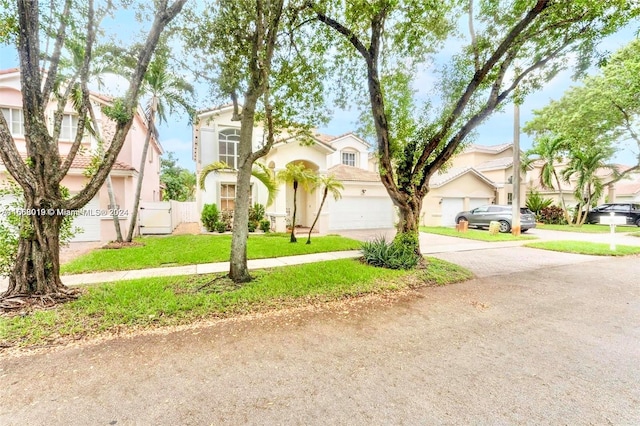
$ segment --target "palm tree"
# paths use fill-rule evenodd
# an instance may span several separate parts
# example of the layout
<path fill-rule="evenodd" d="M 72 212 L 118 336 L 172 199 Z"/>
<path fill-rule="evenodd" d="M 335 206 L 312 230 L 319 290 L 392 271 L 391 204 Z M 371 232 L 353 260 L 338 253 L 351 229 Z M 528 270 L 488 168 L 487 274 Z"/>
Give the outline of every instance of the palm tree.
<path fill-rule="evenodd" d="M 580 226 L 584 223 L 587 211 L 593 200 L 597 200 L 602 195 L 604 188 L 603 179 L 597 175 L 597 171 L 607 169 L 612 170 L 614 174 L 618 172 L 615 165 L 608 162 L 612 152 L 605 150 L 592 150 L 580 151 L 573 152 L 567 167 L 563 172 L 563 177 L 568 183 L 572 177 L 576 181 L 575 185 L 574 195 L 578 202 L 575 215 L 575 225 Z"/>
<path fill-rule="evenodd" d="M 257 162 L 253 164 L 252 175 L 257 179 L 267 188 L 268 196 L 266 207 L 270 206 L 273 202 L 277 193 L 277 184 L 270 169 L 269 169 L 263 163 Z M 199 182 L 199 186 L 204 189 L 206 177 L 211 173 L 216 173 L 225 170 L 234 170 L 224 162 L 213 162 L 202 169 L 200 173 Z"/>
<path fill-rule="evenodd" d="M 543 162 L 540 174 L 540 184 L 542 188 L 554 189 L 556 185 L 560 200 L 567 222 L 570 223 L 570 216 L 564 200 L 561 177 L 558 175 L 557 168 L 562 161 L 562 156 L 567 152 L 568 147 L 565 141 L 560 137 L 546 136 L 542 137 L 536 141 L 532 149 L 528 150 L 525 155 L 525 159 L 523 162 L 523 168 L 529 168 L 533 162 L 538 160 Z"/>
<path fill-rule="evenodd" d="M 146 111 L 148 127 L 141 158 L 131 220 L 126 241 L 131 242 L 135 231 L 145 166 L 147 161 L 147 154 L 152 134 L 157 134 L 155 123 L 156 113 L 160 122 L 166 121 L 167 107 L 171 113 L 175 107 L 180 106 L 190 113 L 191 107 L 183 95 L 188 94 L 193 96 L 194 90 L 192 85 L 171 73 L 169 69 L 169 57 L 166 49 L 158 50 L 144 77 L 145 88 L 150 97 Z"/>
<path fill-rule="evenodd" d="M 297 192 L 299 185 L 308 190 L 313 186 L 317 178 L 317 175 L 307 168 L 305 166 L 302 162 L 296 164 L 292 163 L 287 164 L 286 168 L 278 172 L 278 179 L 283 182 L 293 184 L 294 196 L 293 201 L 294 207 L 291 226 L 290 242 L 297 242 L 295 235 L 295 229 L 297 209 Z"/>
<path fill-rule="evenodd" d="M 341 192 L 344 188 L 343 184 L 332 175 L 328 175 L 326 176 L 320 176 L 317 180 L 317 186 L 323 186 L 323 193 L 322 200 L 315 218 L 312 224 L 308 234 L 308 238 L 306 244 L 311 244 L 311 235 L 312 231 L 318 220 L 322 209 L 326 199 L 330 192 L 336 201 L 342 197 Z"/>

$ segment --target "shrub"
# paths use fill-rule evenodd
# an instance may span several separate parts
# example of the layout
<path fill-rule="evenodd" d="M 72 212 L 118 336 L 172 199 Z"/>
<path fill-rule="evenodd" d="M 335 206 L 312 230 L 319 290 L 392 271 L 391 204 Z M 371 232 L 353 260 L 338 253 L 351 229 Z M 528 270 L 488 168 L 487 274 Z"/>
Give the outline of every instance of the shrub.
<path fill-rule="evenodd" d="M 540 221 L 545 224 L 566 224 L 565 216 L 564 215 L 564 211 L 561 207 L 557 206 L 549 206 L 542 209 L 538 216 Z"/>
<path fill-rule="evenodd" d="M 271 223 L 269 219 L 264 219 L 259 222 L 259 229 L 266 233 L 270 232 L 271 228 Z"/>
<path fill-rule="evenodd" d="M 220 214 L 216 204 L 205 204 L 202 211 L 201 216 L 201 220 L 205 228 L 208 232 L 212 232 L 217 229 L 216 224 L 220 218 Z"/>
<path fill-rule="evenodd" d="M 265 215 L 265 206 L 259 203 L 255 203 L 249 210 L 249 220 L 250 222 L 254 222 L 257 224 L 264 219 Z"/>
<path fill-rule="evenodd" d="M 257 228 L 257 222 L 251 221 L 249 221 L 248 224 L 248 231 L 251 232 L 255 232 L 255 231 Z"/>
<path fill-rule="evenodd" d="M 220 222 L 221 222 L 225 224 L 225 230 L 229 231 L 232 230 L 233 222 L 233 211 L 222 211 L 220 217 Z"/>
<path fill-rule="evenodd" d="M 412 269 L 418 264 L 419 258 L 416 254 L 411 245 L 404 245 L 400 240 L 388 243 L 384 237 L 380 237 L 368 242 L 363 243 L 361 249 L 364 261 L 368 264 L 375 266 L 391 269 Z"/>
<path fill-rule="evenodd" d="M 220 232 L 218 233 L 223 233 L 227 230 L 227 226 L 225 222 L 219 221 L 215 223 L 214 227 L 215 231 Z"/>
<path fill-rule="evenodd" d="M 527 194 L 526 207 L 530 210 L 535 213 L 537 218 L 539 215 L 541 210 L 548 207 L 552 204 L 553 200 L 543 198 L 539 192 L 535 190 L 531 189 Z"/>

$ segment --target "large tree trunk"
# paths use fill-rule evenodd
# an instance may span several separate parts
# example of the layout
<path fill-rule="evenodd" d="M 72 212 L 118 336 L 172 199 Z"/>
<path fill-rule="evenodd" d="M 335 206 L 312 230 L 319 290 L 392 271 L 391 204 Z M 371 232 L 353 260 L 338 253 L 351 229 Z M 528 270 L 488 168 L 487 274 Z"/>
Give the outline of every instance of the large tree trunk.
<path fill-rule="evenodd" d="M 238 171 L 236 185 L 236 196 L 235 200 L 229 276 L 236 284 L 251 281 L 247 263 L 247 248 L 249 209 L 252 169 L 253 163 L 250 159 L 252 152 L 253 131 L 257 98 L 253 99 L 246 99 L 242 114 L 238 158 Z"/>
<path fill-rule="evenodd" d="M 8 308 L 13 307 L 11 298 L 35 295 L 46 296 L 48 301 L 52 302 L 65 300 L 75 296 L 76 292 L 63 285 L 59 276 L 60 267 L 59 252 L 59 233 L 63 216 L 46 214 L 42 215 L 31 216 L 24 220 L 28 223 L 27 228 L 23 227 L 22 232 L 29 228 L 34 230 L 19 240 L 15 266 L 10 277 L 8 290 L 0 296 L 2 300 L 2 307 Z M 31 203 L 24 212 L 41 211 L 41 207 Z"/>
<path fill-rule="evenodd" d="M 396 206 L 398 206 L 399 221 L 397 227 L 397 233 L 395 237 L 395 241 L 406 245 L 410 244 L 412 249 L 417 255 L 422 256 L 419 244 L 419 221 L 423 198 L 415 196 L 410 203 L 400 203 L 396 202 Z"/>

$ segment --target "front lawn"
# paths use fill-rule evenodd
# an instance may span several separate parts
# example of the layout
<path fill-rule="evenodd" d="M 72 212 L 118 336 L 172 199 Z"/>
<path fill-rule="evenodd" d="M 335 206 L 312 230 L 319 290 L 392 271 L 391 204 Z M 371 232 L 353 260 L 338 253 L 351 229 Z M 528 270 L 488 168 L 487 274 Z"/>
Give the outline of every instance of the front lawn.
<path fill-rule="evenodd" d="M 131 270 L 159 267 L 198 264 L 228 261 L 230 256 L 231 235 L 181 235 L 161 237 L 145 237 L 135 240 L 145 245 L 118 249 L 96 249 L 61 266 L 62 274 L 72 274 L 102 271 Z M 248 242 L 248 259 L 257 259 L 335 251 L 356 250 L 360 248 L 361 242 L 335 235 L 312 237 L 311 244 L 305 244 L 306 238 L 299 238 L 297 243 L 290 243 L 288 234 L 256 234 L 250 236 Z"/>
<path fill-rule="evenodd" d="M 537 242 L 527 243 L 525 247 L 535 248 L 563 252 L 589 255 L 612 256 L 623 256 L 627 255 L 640 254 L 640 247 L 636 246 L 616 245 L 616 250 L 614 251 L 610 250 L 610 245 L 605 243 L 596 243 L 580 241 L 549 241 L 547 242 Z"/>
<path fill-rule="evenodd" d="M 22 316 L 0 317 L 0 347 L 54 344 L 76 339 L 89 338 L 105 333 L 120 333 L 135 329 L 187 324 L 198 320 L 227 317 L 242 314 L 341 299 L 371 293 L 391 291 L 424 286 L 449 284 L 469 279 L 473 276 L 468 270 L 447 262 L 429 257 L 426 269 L 407 271 L 376 268 L 352 259 L 347 259 L 283 267 L 253 272 L 255 280 L 239 288 L 223 276 L 209 275 L 150 278 L 118 282 L 88 287 L 80 299 L 48 310 L 41 310 Z"/>
<path fill-rule="evenodd" d="M 517 237 L 512 235 L 511 233 L 498 233 L 494 235 L 490 234 L 487 230 L 470 229 L 466 232 L 458 232 L 455 228 L 445 227 L 420 227 L 421 232 L 448 236 L 482 241 L 493 242 L 516 241 L 536 239 L 536 237 L 523 234 Z"/>
<path fill-rule="evenodd" d="M 581 226 L 559 225 L 545 224 L 541 224 L 543 225 L 538 225 L 539 229 L 543 230 L 564 231 L 568 232 L 589 233 L 610 233 L 610 225 L 590 224 L 585 224 Z M 616 226 L 615 233 L 622 233 L 634 231 L 637 227 L 629 226 Z"/>

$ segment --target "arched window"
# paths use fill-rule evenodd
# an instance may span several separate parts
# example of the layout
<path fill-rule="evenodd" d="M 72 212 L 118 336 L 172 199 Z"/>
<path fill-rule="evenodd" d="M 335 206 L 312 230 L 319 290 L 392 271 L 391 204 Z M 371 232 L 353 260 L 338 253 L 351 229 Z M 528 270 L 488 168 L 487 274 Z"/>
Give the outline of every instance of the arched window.
<path fill-rule="evenodd" d="M 219 156 L 219 161 L 224 162 L 233 169 L 237 169 L 238 146 L 240 135 L 240 129 L 225 129 L 218 132 Z"/>

